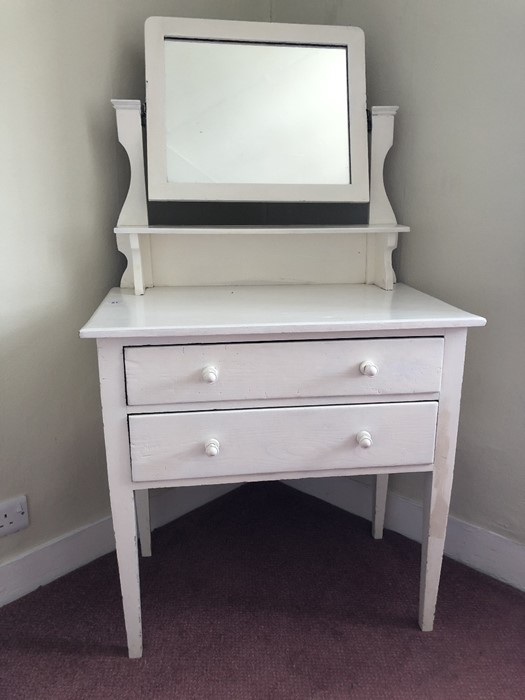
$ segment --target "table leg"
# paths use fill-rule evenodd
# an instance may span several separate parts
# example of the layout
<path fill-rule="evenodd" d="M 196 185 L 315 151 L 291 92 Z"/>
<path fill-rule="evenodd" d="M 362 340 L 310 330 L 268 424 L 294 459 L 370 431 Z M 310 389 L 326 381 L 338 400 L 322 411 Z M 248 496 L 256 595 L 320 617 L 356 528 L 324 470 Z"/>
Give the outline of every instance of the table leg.
<path fill-rule="evenodd" d="M 389 475 L 387 474 L 378 474 L 375 481 L 374 502 L 373 524 L 372 533 L 374 539 L 382 539 L 383 534 L 388 487 Z"/>
<path fill-rule="evenodd" d="M 122 597 L 129 654 L 129 658 L 140 658 L 142 654 L 142 635 L 140 589 L 137 538 L 137 531 L 134 496 L 131 488 L 113 489 L 110 492 L 113 523 Z"/>
<path fill-rule="evenodd" d="M 426 484 L 423 507 L 423 527 L 420 590 L 419 623 L 422 631 L 432 631 L 433 627 L 446 533 L 453 478 L 464 359 L 466 338 L 466 329 L 456 328 L 445 331 L 444 355 L 441 392 L 437 425 L 434 469 L 426 475 Z"/>
<path fill-rule="evenodd" d="M 152 555 L 151 546 L 150 506 L 149 501 L 149 489 L 135 490 L 135 503 L 140 544 L 140 549 L 142 557 L 148 557 Z"/>
<path fill-rule="evenodd" d="M 452 478 L 446 479 L 441 478 L 438 472 L 434 471 L 425 475 L 426 479 L 424 502 L 424 525 L 422 543 L 422 552 L 420 594 L 419 625 L 423 631 L 432 631 L 433 627 L 442 563 L 447 526 Z"/>
<path fill-rule="evenodd" d="M 129 439 L 127 424 L 126 398 L 122 365 L 122 342 L 118 339 L 99 339 L 97 343 L 107 464 L 110 499 L 123 604 L 129 654 L 130 658 L 139 658 L 142 654 L 142 635 L 136 512 L 132 478 L 130 466 Z"/>

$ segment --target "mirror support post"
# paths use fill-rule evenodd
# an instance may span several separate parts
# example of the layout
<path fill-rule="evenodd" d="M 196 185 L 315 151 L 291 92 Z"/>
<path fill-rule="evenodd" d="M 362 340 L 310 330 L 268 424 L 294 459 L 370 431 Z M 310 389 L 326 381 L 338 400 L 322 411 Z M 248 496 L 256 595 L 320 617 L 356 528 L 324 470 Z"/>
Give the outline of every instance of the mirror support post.
<path fill-rule="evenodd" d="M 388 225 L 397 223 L 396 218 L 385 189 L 384 180 L 384 164 L 386 156 L 393 144 L 394 117 L 398 109 L 398 106 L 372 107 L 372 123 L 370 173 L 370 200 L 369 223 L 374 224 Z M 392 290 L 395 282 L 395 275 L 392 265 L 392 252 L 397 246 L 397 232 L 392 232 L 367 234 L 367 259 L 366 282 L 370 284 L 374 284 L 386 290 Z"/>
<path fill-rule="evenodd" d="M 117 226 L 148 226 L 148 214 L 146 192 L 143 137 L 141 115 L 141 102 L 137 100 L 111 100 L 111 101 L 116 111 L 117 131 L 119 141 L 126 151 L 130 166 L 130 182 L 128 192 L 118 219 Z M 144 294 L 145 287 L 152 286 L 150 240 L 148 234 L 139 234 L 125 235 L 117 234 L 117 246 L 119 251 L 124 254 L 128 261 L 128 266 L 122 277 L 121 287 L 134 288 L 136 295 Z"/>

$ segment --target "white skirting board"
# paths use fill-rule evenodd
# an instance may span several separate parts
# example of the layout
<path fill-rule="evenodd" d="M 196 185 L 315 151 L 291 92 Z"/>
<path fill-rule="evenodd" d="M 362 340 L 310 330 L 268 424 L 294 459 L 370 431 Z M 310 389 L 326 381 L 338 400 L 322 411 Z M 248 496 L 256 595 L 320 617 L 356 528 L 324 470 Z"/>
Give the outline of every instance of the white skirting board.
<path fill-rule="evenodd" d="M 480 527 L 450 516 L 448 522 L 445 552 L 447 556 L 485 574 L 509 584 L 517 589 L 525 590 L 525 545 Z M 351 513 L 370 520 L 373 500 L 372 484 L 360 481 L 350 477 L 305 479 L 284 482 L 298 490 L 316 497 Z M 390 491 L 388 496 L 386 514 L 385 527 L 416 541 L 421 542 L 422 524 L 422 504 Z"/>
<path fill-rule="evenodd" d="M 0 564 L 0 606 L 11 602 L 115 549 L 115 545 L 111 517 L 108 516 L 94 523 L 85 526 L 43 544 L 9 561 Z M 151 520 L 153 530 L 224 494 L 239 486 L 235 484 L 158 490 L 151 493 Z"/>
<path fill-rule="evenodd" d="M 57 538 L 0 565 L 0 605 L 7 604 L 115 549 L 111 518 L 107 517 L 96 522 Z M 525 591 L 525 545 L 450 516 L 445 551 L 448 556 L 484 573 Z M 289 485 L 359 516 L 369 519 L 372 511 L 372 489 L 370 485 L 351 478 L 342 477 L 337 479 L 332 478 L 288 481 Z M 152 528 L 158 527 L 212 500 L 237 487 L 237 485 L 189 487 L 152 492 Z M 422 509 L 420 504 L 390 492 L 387 506 L 386 527 L 417 541 L 421 538 Z"/>

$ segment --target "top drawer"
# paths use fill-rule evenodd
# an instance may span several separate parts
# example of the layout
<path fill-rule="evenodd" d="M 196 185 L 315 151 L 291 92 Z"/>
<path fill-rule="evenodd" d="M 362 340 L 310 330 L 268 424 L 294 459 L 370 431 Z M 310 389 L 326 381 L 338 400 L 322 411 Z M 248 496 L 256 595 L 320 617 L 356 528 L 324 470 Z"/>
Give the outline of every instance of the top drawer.
<path fill-rule="evenodd" d="M 440 391 L 443 350 L 443 339 L 438 337 L 420 338 L 273 342 L 125 347 L 124 358 L 128 405 L 165 404 L 243 400 L 355 396 L 430 393 Z"/>

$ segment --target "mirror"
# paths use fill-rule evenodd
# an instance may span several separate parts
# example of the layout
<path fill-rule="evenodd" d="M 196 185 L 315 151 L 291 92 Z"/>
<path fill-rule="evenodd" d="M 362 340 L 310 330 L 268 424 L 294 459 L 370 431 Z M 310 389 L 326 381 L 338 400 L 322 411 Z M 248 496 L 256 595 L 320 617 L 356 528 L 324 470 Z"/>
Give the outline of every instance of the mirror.
<path fill-rule="evenodd" d="M 263 201 L 368 201 L 368 185 L 364 75 L 364 50 L 361 31 L 355 28 L 290 25 L 163 18 L 150 18 L 146 25 L 146 52 L 149 198 L 154 200 Z"/>
<path fill-rule="evenodd" d="M 348 105 L 346 64 L 346 49 L 339 47 L 329 48 L 201 41 L 183 41 L 170 39 L 165 41 L 166 98 L 165 107 L 167 170 L 167 182 L 271 183 L 278 184 L 348 184 L 350 180 Z"/>

